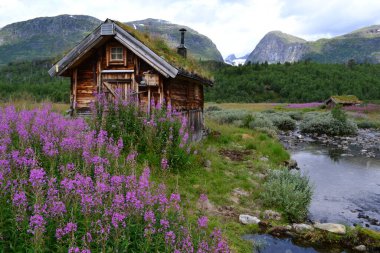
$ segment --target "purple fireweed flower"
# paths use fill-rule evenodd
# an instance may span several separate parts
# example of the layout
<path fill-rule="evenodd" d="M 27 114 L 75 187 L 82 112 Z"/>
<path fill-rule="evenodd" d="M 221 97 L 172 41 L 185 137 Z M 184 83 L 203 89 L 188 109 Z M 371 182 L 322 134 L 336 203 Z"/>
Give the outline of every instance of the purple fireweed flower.
<path fill-rule="evenodd" d="M 207 202 L 208 200 L 208 196 L 205 194 L 201 194 L 199 198 L 199 201 L 202 202 Z"/>
<path fill-rule="evenodd" d="M 30 229 L 29 230 L 28 229 L 29 233 L 35 234 L 38 231 L 43 232 L 41 233 L 45 232 L 45 228 L 46 222 L 43 217 L 43 216 L 39 214 L 36 214 L 30 217 L 29 225 Z"/>
<path fill-rule="evenodd" d="M 62 215 L 66 213 L 66 208 L 65 204 L 61 201 L 53 201 L 53 202 L 49 204 L 48 209 L 49 207 L 49 212 L 50 216 L 55 217 L 64 216 Z"/>
<path fill-rule="evenodd" d="M 32 185 L 34 187 L 42 186 L 44 185 L 46 181 L 45 177 L 46 175 L 45 171 L 41 168 L 42 169 L 35 169 L 31 170 L 30 174 L 29 181 Z"/>
<path fill-rule="evenodd" d="M 208 244 L 207 241 L 202 240 L 199 244 L 198 247 L 197 253 L 206 253 L 210 252 L 210 249 Z"/>
<path fill-rule="evenodd" d="M 168 220 L 162 219 L 160 220 L 160 224 L 164 230 L 168 229 L 170 224 Z"/>
<path fill-rule="evenodd" d="M 208 223 L 208 218 L 207 216 L 203 216 L 199 218 L 198 221 L 198 227 L 201 228 L 206 228 Z"/>
<path fill-rule="evenodd" d="M 166 158 L 162 158 L 161 161 L 161 167 L 163 170 L 167 170 L 169 166 L 168 164 L 168 160 Z"/>
<path fill-rule="evenodd" d="M 180 195 L 178 194 L 172 193 L 170 197 L 170 200 L 175 209 L 178 210 L 180 209 L 179 203 L 180 201 Z"/>
<path fill-rule="evenodd" d="M 77 225 L 76 223 L 68 222 L 65 227 L 61 228 L 57 228 L 56 231 L 56 237 L 58 240 L 62 239 L 62 237 L 66 235 L 71 233 L 75 233 L 77 230 Z"/>
<path fill-rule="evenodd" d="M 13 205 L 17 207 L 24 207 L 24 209 L 27 205 L 27 200 L 26 193 L 24 191 L 20 191 L 16 193 L 15 193 L 13 197 Z"/>
<path fill-rule="evenodd" d="M 136 159 L 138 154 L 136 151 L 133 151 L 129 153 L 126 159 L 128 163 L 129 162 L 135 162 Z"/>
<path fill-rule="evenodd" d="M 147 166 L 143 171 L 143 172 L 139 179 L 139 187 L 142 188 L 140 189 L 149 188 L 149 182 L 150 170 Z"/>
<path fill-rule="evenodd" d="M 169 231 L 165 233 L 165 240 L 166 244 L 168 244 L 172 246 L 175 244 L 176 235 L 175 234 L 173 231 Z"/>
<path fill-rule="evenodd" d="M 150 210 L 149 210 L 145 212 L 144 217 L 144 221 L 151 223 L 153 223 L 153 225 L 156 221 L 154 212 Z"/>
<path fill-rule="evenodd" d="M 118 213 L 114 213 L 112 216 L 112 222 L 111 220 L 112 225 L 116 228 L 119 228 L 119 224 L 121 224 L 123 228 L 124 227 L 126 226 L 126 225 L 124 220 L 126 216 L 124 214 Z"/>

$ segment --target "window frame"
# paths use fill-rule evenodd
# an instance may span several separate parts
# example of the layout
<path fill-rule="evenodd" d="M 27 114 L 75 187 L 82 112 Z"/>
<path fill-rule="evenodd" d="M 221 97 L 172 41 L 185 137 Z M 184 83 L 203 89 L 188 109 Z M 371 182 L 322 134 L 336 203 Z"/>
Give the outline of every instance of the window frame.
<path fill-rule="evenodd" d="M 124 52 L 124 48 L 121 46 L 111 46 L 110 49 L 109 58 L 110 56 L 109 61 L 112 62 L 122 62 L 124 61 L 124 57 L 125 53 Z M 113 49 L 121 49 L 121 52 L 112 53 Z M 113 58 L 113 55 L 121 55 L 121 58 Z"/>

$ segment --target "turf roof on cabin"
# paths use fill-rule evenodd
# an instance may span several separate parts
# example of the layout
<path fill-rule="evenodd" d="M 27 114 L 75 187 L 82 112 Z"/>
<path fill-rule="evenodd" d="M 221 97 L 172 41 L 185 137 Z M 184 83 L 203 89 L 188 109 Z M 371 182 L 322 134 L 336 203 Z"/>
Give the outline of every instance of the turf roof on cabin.
<path fill-rule="evenodd" d="M 168 45 L 162 38 L 156 37 L 151 36 L 147 33 L 139 31 L 125 24 L 118 21 L 113 20 L 113 22 L 130 34 L 170 64 L 180 70 L 190 73 L 203 79 L 207 79 L 208 81 L 212 81 L 212 76 L 210 72 L 201 67 L 195 59 L 188 55 L 187 59 L 183 57 L 176 52 L 176 50 L 168 46 Z"/>
<path fill-rule="evenodd" d="M 331 96 L 331 98 L 335 103 L 339 103 L 343 104 L 348 103 L 361 103 L 361 102 L 356 96 L 352 95 L 343 95 L 345 96 L 341 95 L 343 96 Z"/>

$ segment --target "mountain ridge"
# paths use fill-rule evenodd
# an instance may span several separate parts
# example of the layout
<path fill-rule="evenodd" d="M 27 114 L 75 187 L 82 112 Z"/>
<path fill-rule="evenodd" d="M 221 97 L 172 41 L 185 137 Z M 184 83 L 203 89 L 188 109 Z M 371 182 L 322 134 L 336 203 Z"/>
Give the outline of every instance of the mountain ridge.
<path fill-rule="evenodd" d="M 266 62 L 270 64 L 277 63 L 293 62 L 305 60 L 309 60 L 322 63 L 345 63 L 352 59 L 357 62 L 380 63 L 380 25 L 373 25 L 355 30 L 349 33 L 329 38 L 324 38 L 314 41 L 307 41 L 301 38 L 278 31 L 273 31 L 266 34 L 260 41 L 247 59 L 246 63 L 262 63 Z"/>
<path fill-rule="evenodd" d="M 50 59 L 60 57 L 67 52 L 77 44 L 87 35 L 91 33 L 102 21 L 94 17 L 85 15 L 74 15 L 65 14 L 51 17 L 40 17 L 28 20 L 13 23 L 0 28 L 0 66 L 11 62 Z M 187 36 L 187 41 L 188 53 L 197 59 L 223 61 L 223 58 L 213 42 L 206 36 L 199 33 L 193 29 L 186 26 L 188 31 Z M 181 25 L 174 24 L 168 21 L 152 19 L 132 21 L 124 23 L 130 24 L 138 22 L 140 24 L 146 22 L 151 24 L 149 30 L 143 30 L 154 36 L 161 36 L 171 47 L 175 48 L 179 43 L 179 28 L 186 27 Z M 195 45 L 189 45 L 192 41 Z M 163 33 L 159 31 L 165 31 L 168 33 Z"/>

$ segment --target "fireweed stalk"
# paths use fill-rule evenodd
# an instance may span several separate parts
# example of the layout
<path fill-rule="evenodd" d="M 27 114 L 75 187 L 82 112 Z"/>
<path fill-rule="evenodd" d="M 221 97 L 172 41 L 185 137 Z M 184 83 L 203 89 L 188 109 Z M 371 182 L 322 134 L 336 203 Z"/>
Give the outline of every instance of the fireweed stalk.
<path fill-rule="evenodd" d="M 97 98 L 96 102 L 92 104 L 93 118 L 92 124 L 94 129 L 98 132 L 103 130 L 107 132 L 109 136 L 115 140 L 121 140 L 123 144 L 123 150 L 127 152 L 135 150 L 148 160 L 149 163 L 158 167 L 164 162 L 163 170 L 175 170 L 184 169 L 190 165 L 191 157 L 190 153 L 191 149 L 189 142 L 191 138 L 188 130 L 189 126 L 187 119 L 183 114 L 172 109 L 171 104 L 164 101 L 162 104 L 151 100 L 150 115 L 137 103 L 135 96 L 130 92 L 127 94 L 132 94 L 123 99 L 121 93 L 117 91 L 117 98 L 112 101 L 105 98 L 105 94 L 97 94 Z"/>
<path fill-rule="evenodd" d="M 181 209 L 181 199 L 179 194 L 168 192 L 163 184 L 157 185 L 150 180 L 151 169 L 147 166 L 139 175 L 136 171 L 137 161 L 143 149 L 138 142 L 128 143 L 134 136 L 127 136 L 126 132 L 110 134 L 107 129 L 91 127 L 82 119 L 68 119 L 51 111 L 48 106 L 41 109 L 17 112 L 13 107 L 0 108 L 0 231 L 0 246 L 2 251 L 65 252 L 131 252 L 229 252 L 228 246 L 220 231 L 209 229 L 207 217 L 201 216 L 195 229 L 190 229 Z M 159 144 L 144 147 L 151 152 L 160 148 L 157 157 L 168 161 L 159 159 L 157 168 L 163 167 L 167 169 L 173 167 L 173 142 L 179 147 L 184 142 L 186 131 L 172 113 L 158 108 L 146 124 L 140 119 L 142 129 L 135 132 L 152 134 L 150 124 L 156 124 L 157 141 L 162 140 Z M 161 157 L 163 150 L 166 156 Z M 200 239 L 199 234 L 205 235 Z"/>

